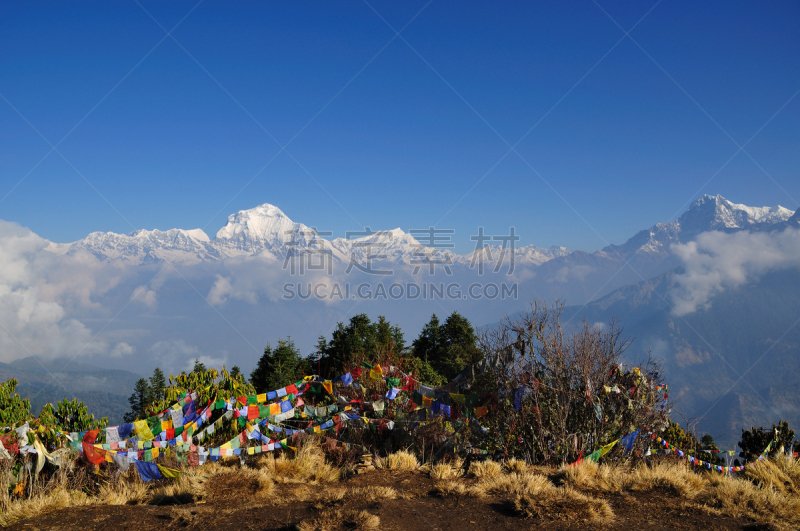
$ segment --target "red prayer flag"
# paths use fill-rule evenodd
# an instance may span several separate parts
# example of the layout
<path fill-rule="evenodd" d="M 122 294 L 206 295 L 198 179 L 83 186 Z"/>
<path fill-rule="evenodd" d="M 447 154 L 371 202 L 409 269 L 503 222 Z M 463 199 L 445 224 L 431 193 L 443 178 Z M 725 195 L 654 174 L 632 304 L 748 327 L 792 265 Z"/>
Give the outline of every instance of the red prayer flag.
<path fill-rule="evenodd" d="M 87 431 L 83 439 L 82 445 L 85 457 L 91 463 L 97 465 L 105 461 L 105 452 L 94 447 L 93 445 L 100 430 L 96 428 L 96 430 Z"/>

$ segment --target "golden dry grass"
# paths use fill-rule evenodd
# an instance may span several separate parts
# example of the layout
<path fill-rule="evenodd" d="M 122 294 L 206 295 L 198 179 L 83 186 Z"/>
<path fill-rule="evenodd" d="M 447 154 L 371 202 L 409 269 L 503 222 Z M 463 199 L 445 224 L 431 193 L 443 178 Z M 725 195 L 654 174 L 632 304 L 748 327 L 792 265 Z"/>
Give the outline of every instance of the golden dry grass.
<path fill-rule="evenodd" d="M 790 460 L 783 458 L 779 460 L 766 460 L 758 461 L 747 468 L 744 473 L 745 477 L 755 484 L 766 487 L 773 488 L 782 493 L 793 492 L 795 488 L 795 484 L 789 474 L 784 471 L 794 472 L 794 467 L 784 465 Z"/>
<path fill-rule="evenodd" d="M 758 524 L 781 530 L 795 530 L 800 528 L 800 499 L 795 495 L 783 493 L 769 486 L 759 486 L 749 481 L 722 474 L 709 474 L 709 487 L 696 498 L 709 512 L 737 517 L 746 517 L 755 520 Z"/>
<path fill-rule="evenodd" d="M 566 520 L 597 523 L 608 522 L 614 519 L 614 514 L 609 504 L 605 500 L 591 497 L 568 486 L 556 487 L 551 485 L 535 493 L 526 493 L 516 496 L 514 500 L 514 507 L 522 516 L 543 520 Z"/>
<path fill-rule="evenodd" d="M 300 482 L 314 484 L 334 482 L 340 480 L 340 469 L 332 466 L 325 461 L 324 453 L 318 444 L 304 444 L 293 456 L 288 452 L 283 452 L 275 459 L 270 453 L 265 461 L 265 468 L 270 469 L 273 474 L 279 481 L 288 482 Z"/>
<path fill-rule="evenodd" d="M 245 497 L 249 499 L 259 499 L 266 500 L 271 498 L 275 491 L 275 485 L 271 471 L 266 468 L 232 468 L 221 466 L 212 466 L 203 470 L 203 475 L 183 476 L 178 480 L 154 488 L 152 495 L 153 503 L 159 503 L 159 497 L 165 498 L 197 495 L 209 500 L 220 500 Z"/>
<path fill-rule="evenodd" d="M 299 531 L 313 531 L 324 530 L 328 531 L 347 530 L 373 531 L 379 529 L 380 523 L 379 517 L 363 510 L 355 510 L 329 509 L 321 513 L 320 516 L 313 520 L 301 522 L 297 527 Z"/>
<path fill-rule="evenodd" d="M 469 476 L 478 478 L 498 476 L 503 472 L 503 468 L 501 464 L 495 461 L 485 461 L 483 462 L 475 462 L 471 463 L 468 473 Z"/>
<path fill-rule="evenodd" d="M 379 458 L 375 460 L 374 464 L 377 469 L 383 469 L 398 472 L 408 472 L 417 470 L 421 465 L 414 454 L 406 451 L 398 451 L 383 458 Z"/>
<path fill-rule="evenodd" d="M 93 504 L 94 500 L 82 492 L 68 489 L 66 485 L 61 485 L 49 491 L 26 499 L 13 500 L 5 506 L 0 514 L 0 525 L 8 526 L 20 520 L 34 517 L 64 508 L 81 506 Z"/>
<path fill-rule="evenodd" d="M 590 460 L 584 460 L 579 464 L 562 468 L 556 475 L 556 483 L 564 484 L 581 491 L 598 492 L 620 492 L 627 486 L 628 478 L 624 469 L 616 466 L 600 465 Z"/>
<path fill-rule="evenodd" d="M 505 464 L 504 469 L 506 472 L 510 472 L 522 474 L 529 470 L 529 466 L 525 462 L 514 458 L 508 460 Z"/>
<path fill-rule="evenodd" d="M 689 465 L 684 462 L 660 462 L 653 466 L 639 466 L 628 474 L 628 483 L 627 488 L 634 491 L 644 492 L 659 488 L 671 490 L 684 498 L 693 499 L 707 488 L 707 481 L 703 476 L 691 470 Z"/>
<path fill-rule="evenodd" d="M 687 505 L 711 514 L 747 518 L 762 527 L 777 530 L 800 529 L 800 461 L 781 456 L 751 464 L 743 474 L 731 475 L 696 470 L 684 462 L 671 460 L 651 461 L 635 467 L 599 465 L 590 461 L 557 470 L 527 465 L 521 461 L 510 460 L 503 466 L 494 462 L 472 463 L 468 472 L 469 480 L 460 476 L 463 470 L 459 461 L 421 467 L 412 454 L 400 451 L 380 460 L 380 468 L 389 472 L 426 469 L 435 484 L 434 492 L 440 496 L 483 498 L 491 496 L 511 502 L 519 515 L 534 519 L 606 524 L 615 518 L 609 504 L 599 497 L 600 493 L 669 491 L 686 500 Z M 301 524 L 301 529 L 376 529 L 380 523 L 377 517 L 362 511 L 343 509 L 353 502 L 361 506 L 401 497 L 393 487 L 375 485 L 349 488 L 338 482 L 340 470 L 325 462 L 320 446 L 306 444 L 295 453 L 269 454 L 250 460 L 245 468 L 236 461 L 208 463 L 200 468 L 182 467 L 186 474 L 173 481 L 143 483 L 133 468 L 125 474 L 111 475 L 105 478 L 75 472 L 67 482 L 67 474 L 58 476 L 32 498 L 3 501 L 0 513 L 0 525 L 6 526 L 18 521 L 64 508 L 93 505 L 156 504 L 181 504 L 199 500 L 228 503 L 243 496 L 262 506 L 288 499 L 310 503 L 321 512 L 318 518 Z M 196 513 L 190 511 L 180 515 L 184 523 L 196 521 Z M 81 489 L 93 483 L 92 495 L 85 494 Z"/>

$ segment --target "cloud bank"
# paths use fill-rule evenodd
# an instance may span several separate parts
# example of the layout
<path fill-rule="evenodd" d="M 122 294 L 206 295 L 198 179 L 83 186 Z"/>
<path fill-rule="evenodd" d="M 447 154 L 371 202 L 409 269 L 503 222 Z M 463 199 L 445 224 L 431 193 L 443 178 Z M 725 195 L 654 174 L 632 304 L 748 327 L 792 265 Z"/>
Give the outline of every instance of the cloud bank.
<path fill-rule="evenodd" d="M 682 260 L 685 272 L 675 277 L 676 285 L 671 294 L 674 315 L 685 315 L 709 307 L 713 296 L 723 291 L 754 281 L 767 272 L 792 268 L 800 268 L 800 230 L 788 228 L 780 232 L 737 232 L 733 233 L 711 232 L 700 234 L 695 241 L 684 244 L 673 245 L 671 250 Z"/>

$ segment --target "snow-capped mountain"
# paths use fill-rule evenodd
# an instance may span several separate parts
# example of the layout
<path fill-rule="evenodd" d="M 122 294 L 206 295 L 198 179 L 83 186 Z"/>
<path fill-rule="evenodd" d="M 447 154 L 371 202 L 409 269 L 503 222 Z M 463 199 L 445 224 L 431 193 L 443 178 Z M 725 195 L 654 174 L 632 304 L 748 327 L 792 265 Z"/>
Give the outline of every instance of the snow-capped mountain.
<path fill-rule="evenodd" d="M 400 229 L 378 231 L 356 238 L 327 240 L 313 228 L 293 221 L 275 205 L 264 204 L 257 207 L 230 215 L 227 223 L 212 240 L 200 229 L 189 230 L 171 229 L 167 231 L 141 230 L 126 235 L 111 233 L 96 232 L 73 244 L 52 244 L 49 249 L 60 254 L 88 251 L 103 260 L 120 260 L 134 265 L 161 262 L 193 263 L 223 260 L 230 257 L 253 256 L 268 252 L 280 260 L 292 253 L 325 252 L 342 264 L 352 260 L 360 264 L 370 261 L 412 265 L 424 264 L 428 260 L 471 268 L 482 259 L 485 265 L 497 266 L 496 261 L 510 263 L 511 253 L 497 245 L 490 245 L 464 255 L 428 247 Z M 677 220 L 667 223 L 659 223 L 648 229 L 639 232 L 622 245 L 611 245 L 595 253 L 574 253 L 564 247 L 554 246 L 547 249 L 530 245 L 515 248 L 513 259 L 518 266 L 538 267 L 550 262 L 553 270 L 578 264 L 585 269 L 597 261 L 610 260 L 614 262 L 633 254 L 651 262 L 663 260 L 670 255 L 669 247 L 674 243 L 690 241 L 703 232 L 714 230 L 728 231 L 776 225 L 791 219 L 794 212 L 783 207 L 751 207 L 733 203 L 720 196 L 705 195 L 692 204 Z"/>
<path fill-rule="evenodd" d="M 264 204 L 252 209 L 240 211 L 228 217 L 228 223 L 218 231 L 211 245 L 221 250 L 225 256 L 257 254 L 266 250 L 274 252 L 282 252 L 294 248 L 307 248 L 320 239 L 314 229 L 308 227 L 301 223 L 294 222 L 277 207 L 270 204 Z"/>
<path fill-rule="evenodd" d="M 602 252 L 624 255 L 635 253 L 665 256 L 669 254 L 669 246 L 674 243 L 691 241 L 700 233 L 717 230 L 728 231 L 781 223 L 790 219 L 795 212 L 781 206 L 769 207 L 752 207 L 733 203 L 720 196 L 705 195 L 696 201 L 677 220 L 667 223 L 659 223 L 648 229 L 639 232 L 622 245 L 612 245 L 604 248 Z"/>
<path fill-rule="evenodd" d="M 132 264 L 140 264 L 162 262 L 197 262 L 209 260 L 217 260 L 221 258 L 219 250 L 212 246 L 209 237 L 200 229 L 187 230 L 179 229 L 171 229 L 166 231 L 154 230 L 140 230 L 127 234 L 118 234 L 111 232 L 93 232 L 85 238 L 71 244 L 52 244 L 49 249 L 59 254 L 73 253 L 83 250 L 87 251 L 102 259 L 117 260 Z"/>
<path fill-rule="evenodd" d="M 189 230 L 171 229 L 167 231 L 141 230 L 126 234 L 96 232 L 72 244 L 51 244 L 50 250 L 60 254 L 88 251 L 103 260 L 120 260 L 133 264 L 144 264 L 165 261 L 181 263 L 193 263 L 269 253 L 280 259 L 292 253 L 325 252 L 341 263 L 348 263 L 351 259 L 360 264 L 370 261 L 415 265 L 423 264 L 429 259 L 455 265 L 469 265 L 473 263 L 475 252 L 460 256 L 447 250 L 437 250 L 422 244 L 411 235 L 398 228 L 386 231 L 364 231 L 372 234 L 349 239 L 339 238 L 327 241 L 315 229 L 293 221 L 274 205 L 264 204 L 255 208 L 238 212 L 229 216 L 227 224 L 218 231 L 215 238 L 211 239 L 200 229 Z M 553 258 L 569 254 L 568 248 L 555 246 L 547 249 L 529 245 L 515 249 L 514 257 L 517 262 L 537 266 Z M 505 263 L 510 259 L 510 252 L 501 253 L 497 246 L 488 246 L 483 252 L 490 262 L 502 258 Z"/>

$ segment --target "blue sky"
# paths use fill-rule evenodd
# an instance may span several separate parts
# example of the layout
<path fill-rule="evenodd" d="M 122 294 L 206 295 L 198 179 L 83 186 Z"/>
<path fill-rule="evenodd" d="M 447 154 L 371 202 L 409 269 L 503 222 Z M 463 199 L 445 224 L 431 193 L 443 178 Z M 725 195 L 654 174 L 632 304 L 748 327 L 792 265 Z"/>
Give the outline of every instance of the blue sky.
<path fill-rule="evenodd" d="M 720 194 L 737 203 L 798 207 L 800 191 L 800 3 L 576 2 L 562 5 L 454 2 L 236 3 L 207 0 L 203 2 L 87 2 L 77 3 L 3 2 L 0 11 L 0 219 L 17 222 L 56 242 L 76 241 L 90 232 L 202 227 L 212 237 L 231 213 L 267 202 L 277 205 L 291 218 L 338 236 L 359 228 L 454 229 L 457 251 L 470 251 L 470 237 L 482 224 L 488 234 L 505 234 L 513 225 L 523 244 L 560 245 L 591 251 L 626 239 L 636 231 L 673 218 L 702 193 Z"/>

